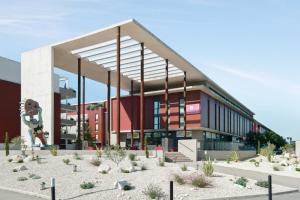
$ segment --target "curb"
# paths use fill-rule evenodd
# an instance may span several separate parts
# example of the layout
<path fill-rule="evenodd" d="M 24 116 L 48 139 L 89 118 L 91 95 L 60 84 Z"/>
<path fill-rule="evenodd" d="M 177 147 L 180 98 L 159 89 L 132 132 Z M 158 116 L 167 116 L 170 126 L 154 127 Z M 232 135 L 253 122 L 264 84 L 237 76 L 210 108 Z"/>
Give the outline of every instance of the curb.
<path fill-rule="evenodd" d="M 245 198 L 250 199 L 260 197 L 266 197 L 269 195 L 267 194 L 259 194 L 257 195 L 248 195 L 244 196 L 232 197 L 223 197 L 219 198 L 207 199 L 208 200 L 244 200 Z M 292 190 L 281 192 L 273 193 L 273 196 L 281 195 L 286 194 L 299 192 L 299 190 L 298 189 L 294 189 Z"/>
<path fill-rule="evenodd" d="M 48 196 L 32 192 L 20 190 L 19 189 L 15 189 L 6 187 L 0 186 L 0 189 L 3 190 L 14 192 L 22 194 L 26 194 L 27 195 L 36 197 L 49 200 L 52 199 Z"/>

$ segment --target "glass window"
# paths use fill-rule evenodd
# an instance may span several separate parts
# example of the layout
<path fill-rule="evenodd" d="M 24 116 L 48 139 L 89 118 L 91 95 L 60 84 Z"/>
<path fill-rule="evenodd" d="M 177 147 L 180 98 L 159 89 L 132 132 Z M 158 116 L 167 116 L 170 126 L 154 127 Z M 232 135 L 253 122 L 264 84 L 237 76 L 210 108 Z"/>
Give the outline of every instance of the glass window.
<path fill-rule="evenodd" d="M 160 102 L 159 98 L 156 97 L 154 100 L 153 109 L 153 117 L 154 115 L 153 121 L 154 129 L 160 129 Z"/>
<path fill-rule="evenodd" d="M 96 122 L 95 127 L 95 131 L 98 131 L 98 124 Z"/>
<path fill-rule="evenodd" d="M 99 117 L 97 112 L 95 115 L 95 121 L 98 121 L 98 117 Z"/>
<path fill-rule="evenodd" d="M 184 127 L 184 107 L 185 103 L 183 98 L 180 98 L 179 101 L 179 126 L 180 128 Z"/>

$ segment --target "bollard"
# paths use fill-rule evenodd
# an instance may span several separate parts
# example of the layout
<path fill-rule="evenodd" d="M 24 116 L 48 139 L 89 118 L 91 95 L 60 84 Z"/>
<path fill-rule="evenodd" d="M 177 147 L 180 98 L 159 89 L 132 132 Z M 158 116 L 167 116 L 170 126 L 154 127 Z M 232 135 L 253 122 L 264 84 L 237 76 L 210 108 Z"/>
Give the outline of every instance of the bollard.
<path fill-rule="evenodd" d="M 55 200 L 55 178 L 51 178 L 51 200 Z"/>
<path fill-rule="evenodd" d="M 268 175 L 268 192 L 269 200 L 272 200 L 272 176 L 270 175 Z"/>
<path fill-rule="evenodd" d="M 170 200 L 173 200 L 173 181 L 170 181 Z"/>

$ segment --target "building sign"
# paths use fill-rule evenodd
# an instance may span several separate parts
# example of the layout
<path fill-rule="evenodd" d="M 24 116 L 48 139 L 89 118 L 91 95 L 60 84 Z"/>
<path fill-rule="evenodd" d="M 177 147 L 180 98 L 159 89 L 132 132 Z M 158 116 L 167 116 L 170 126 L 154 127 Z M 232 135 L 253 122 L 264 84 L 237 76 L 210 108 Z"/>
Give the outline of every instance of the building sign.
<path fill-rule="evenodd" d="M 200 107 L 199 103 L 194 103 L 196 104 L 187 104 L 186 106 L 186 110 L 187 114 L 193 114 L 201 112 L 200 111 Z"/>

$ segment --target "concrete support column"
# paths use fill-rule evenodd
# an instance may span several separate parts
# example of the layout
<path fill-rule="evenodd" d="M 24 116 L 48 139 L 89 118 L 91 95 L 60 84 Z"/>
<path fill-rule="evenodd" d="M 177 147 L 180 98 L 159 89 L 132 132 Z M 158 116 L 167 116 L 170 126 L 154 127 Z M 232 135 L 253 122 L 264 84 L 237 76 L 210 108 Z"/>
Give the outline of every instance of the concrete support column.
<path fill-rule="evenodd" d="M 78 58 L 78 64 L 77 80 L 78 78 L 77 93 L 78 93 L 77 96 L 78 103 L 77 110 L 77 133 L 78 131 L 77 140 L 77 149 L 82 149 L 81 134 L 81 58 Z"/>
<path fill-rule="evenodd" d="M 117 30 L 117 62 L 116 60 L 117 64 L 117 128 L 116 132 L 117 136 L 117 145 L 120 145 L 120 84 L 121 80 L 120 72 L 121 68 L 120 59 L 120 27 L 118 27 Z"/>
<path fill-rule="evenodd" d="M 187 94 L 186 88 L 187 84 L 186 77 L 186 72 L 184 72 L 184 90 L 183 94 L 184 100 L 184 137 L 186 137 L 187 133 L 186 134 L 187 130 L 185 129 L 187 129 L 186 118 L 186 104 L 187 106 L 186 101 L 186 92 Z"/>
<path fill-rule="evenodd" d="M 110 111 L 111 109 L 111 103 L 110 105 L 111 101 L 111 73 L 112 72 L 108 71 L 107 76 L 107 111 L 106 109 L 107 115 L 107 127 L 108 125 L 107 130 L 108 136 L 107 141 L 108 145 L 110 145 L 111 129 L 110 125 L 111 119 L 110 121 L 111 117 Z"/>
<path fill-rule="evenodd" d="M 166 135 L 168 135 L 169 129 L 169 123 L 168 125 L 169 117 L 169 106 L 168 108 L 169 102 L 168 86 L 168 59 L 166 59 L 165 75 L 165 107 L 166 123 L 165 127 L 166 133 Z"/>
<path fill-rule="evenodd" d="M 85 131 L 85 127 L 86 128 L 84 124 L 85 124 L 85 76 L 82 76 L 82 101 L 83 107 L 82 105 L 82 110 L 83 118 L 82 116 L 83 126 L 83 135 Z M 88 125 L 87 123 L 86 125 Z"/>
<path fill-rule="evenodd" d="M 130 99 L 130 111 L 131 127 L 130 131 L 131 133 L 131 140 L 130 144 L 131 142 L 131 147 L 133 147 L 133 80 L 131 80 L 131 84 Z"/>
<path fill-rule="evenodd" d="M 141 43 L 141 59 L 140 74 L 141 78 L 140 89 L 140 137 L 141 149 L 144 149 L 144 45 L 145 44 Z"/>

